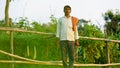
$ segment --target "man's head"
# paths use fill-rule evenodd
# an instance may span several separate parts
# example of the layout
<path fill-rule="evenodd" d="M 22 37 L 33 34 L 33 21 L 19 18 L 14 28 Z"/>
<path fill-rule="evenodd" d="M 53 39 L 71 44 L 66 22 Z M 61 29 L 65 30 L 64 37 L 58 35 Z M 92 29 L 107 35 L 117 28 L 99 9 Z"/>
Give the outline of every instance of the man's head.
<path fill-rule="evenodd" d="M 69 5 L 65 5 L 67 6 L 64 6 L 64 11 L 65 15 L 70 15 L 71 11 L 71 7 Z"/>

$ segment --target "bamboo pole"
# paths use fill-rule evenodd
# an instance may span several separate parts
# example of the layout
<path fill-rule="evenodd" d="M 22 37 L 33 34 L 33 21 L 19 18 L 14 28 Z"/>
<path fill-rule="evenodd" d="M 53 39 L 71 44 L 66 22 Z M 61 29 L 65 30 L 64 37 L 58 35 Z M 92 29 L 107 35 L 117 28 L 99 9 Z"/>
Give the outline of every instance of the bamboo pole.
<path fill-rule="evenodd" d="M 24 64 L 22 63 L 27 64 L 35 64 L 48 65 L 53 65 L 62 66 L 62 62 L 56 61 L 41 61 L 37 62 L 25 61 L 20 61 L 16 60 L 18 61 L 13 60 L 15 61 L 4 60 L 0 60 L 0 63 L 9 63 L 20 64 Z M 78 64 L 76 63 L 73 65 L 77 67 L 82 66 L 119 66 L 120 64 L 120 63 L 116 63 L 106 64 Z"/>
<path fill-rule="evenodd" d="M 35 62 L 31 61 L 17 61 L 19 60 L 15 61 L 4 60 L 0 60 L 0 63 L 10 63 L 23 64 L 23 63 L 26 64 L 35 64 L 48 65 L 58 65 L 62 66 L 62 60 L 61 62 L 59 61 L 39 61 Z"/>
<path fill-rule="evenodd" d="M 16 28 L 4 27 L 0 27 L 0 30 L 6 31 L 10 31 L 19 32 L 30 33 L 39 34 L 43 34 L 52 35 L 56 35 L 53 33 L 48 33 L 42 32 L 32 31 L 28 31 L 24 29 Z"/>
<path fill-rule="evenodd" d="M 116 43 L 120 43 L 120 40 L 115 40 L 109 39 L 99 38 L 87 37 L 79 36 L 79 38 L 92 40 L 103 41 L 112 42 Z"/>
<path fill-rule="evenodd" d="M 10 31 L 10 42 L 11 50 L 11 54 L 14 54 L 14 50 L 13 41 L 13 31 Z M 13 19 L 9 18 L 10 27 L 12 27 L 12 20 Z M 12 68 L 14 68 L 14 62 L 12 65 Z M 14 60 L 13 56 L 12 58 L 11 56 L 12 60 Z"/>
<path fill-rule="evenodd" d="M 6 26 L 9 26 L 9 12 L 10 0 L 6 0 L 5 11 L 5 22 Z"/>
<path fill-rule="evenodd" d="M 110 54 L 109 49 L 108 41 L 105 41 L 106 47 L 107 60 L 107 63 L 110 64 L 110 55 L 109 52 Z M 104 32 L 105 30 L 105 38 L 108 38 L 107 34 L 107 30 L 105 28 Z M 107 67 L 110 68 L 110 66 Z"/>
<path fill-rule="evenodd" d="M 0 53 L 10 56 L 16 58 L 27 61 L 34 62 L 39 62 L 39 61 L 26 58 L 16 55 L 8 53 L 4 51 L 0 50 Z M 63 61 L 58 61 L 61 62 Z"/>

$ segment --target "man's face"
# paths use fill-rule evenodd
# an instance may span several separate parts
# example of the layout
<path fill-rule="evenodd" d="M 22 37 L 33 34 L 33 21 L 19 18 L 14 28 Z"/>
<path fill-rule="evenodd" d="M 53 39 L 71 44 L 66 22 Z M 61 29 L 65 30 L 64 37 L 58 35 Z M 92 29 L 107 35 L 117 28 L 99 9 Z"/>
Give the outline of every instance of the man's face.
<path fill-rule="evenodd" d="M 67 7 L 63 9 L 65 10 L 64 11 L 65 15 L 69 15 L 71 13 L 71 9 Z"/>

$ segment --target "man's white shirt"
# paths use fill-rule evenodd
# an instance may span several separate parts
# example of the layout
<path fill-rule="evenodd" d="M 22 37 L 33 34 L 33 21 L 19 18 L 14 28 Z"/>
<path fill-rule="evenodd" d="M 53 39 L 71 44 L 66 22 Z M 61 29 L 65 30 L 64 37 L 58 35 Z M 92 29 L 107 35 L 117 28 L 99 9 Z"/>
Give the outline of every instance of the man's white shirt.
<path fill-rule="evenodd" d="M 74 40 L 79 38 L 78 33 L 77 27 L 76 26 L 76 31 L 73 31 L 72 26 L 73 28 L 72 21 L 71 17 L 68 18 L 64 16 L 60 18 L 59 19 L 57 24 L 57 28 L 56 37 L 60 38 L 60 40 L 63 40 L 76 41 Z"/>

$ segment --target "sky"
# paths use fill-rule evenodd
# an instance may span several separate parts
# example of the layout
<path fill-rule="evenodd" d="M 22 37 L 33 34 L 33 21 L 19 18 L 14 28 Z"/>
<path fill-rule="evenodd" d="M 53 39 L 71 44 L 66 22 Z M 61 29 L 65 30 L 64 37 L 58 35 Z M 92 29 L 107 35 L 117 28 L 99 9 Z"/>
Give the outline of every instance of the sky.
<path fill-rule="evenodd" d="M 37 21 L 42 23 L 46 23 L 50 21 L 50 15 L 53 14 L 57 19 L 62 16 L 64 16 L 63 9 L 64 6 L 66 5 L 70 5 L 72 9 L 71 15 L 76 17 L 80 19 L 84 19 L 88 20 L 90 19 L 93 24 L 102 25 L 100 26 L 104 25 L 105 22 L 102 16 L 103 13 L 108 12 L 106 11 L 113 9 L 111 10 L 116 10 L 116 9 L 120 10 L 120 0 L 15 0 L 10 3 L 9 16 L 14 19 L 21 17 L 26 17 L 30 20 L 33 21 Z M 5 4 L 6 0 L 0 0 L 0 20 L 3 19 L 4 19 L 4 12 Z"/>

